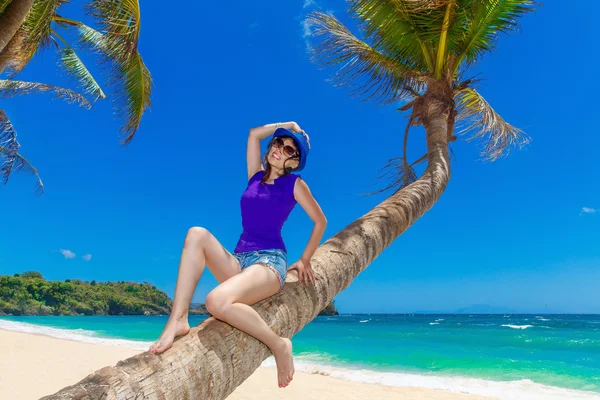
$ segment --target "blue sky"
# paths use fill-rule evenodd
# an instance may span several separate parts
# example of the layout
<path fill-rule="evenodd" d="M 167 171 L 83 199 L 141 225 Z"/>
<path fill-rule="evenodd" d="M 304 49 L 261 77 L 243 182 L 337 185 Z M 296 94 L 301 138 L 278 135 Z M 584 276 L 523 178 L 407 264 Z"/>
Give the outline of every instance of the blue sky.
<path fill-rule="evenodd" d="M 242 2 L 226 9 L 217 3 L 188 2 L 185 12 L 166 18 L 163 9 L 142 4 L 141 52 L 154 78 L 153 104 L 131 146 L 119 147 L 118 125 L 109 102 L 96 103 L 91 112 L 41 95 L 12 99 L 1 103 L 17 130 L 22 152 L 39 170 L 47 190 L 41 198 L 34 195 L 32 177 L 16 174 L 0 191 L 3 225 L 0 247 L 0 275 L 37 269 L 48 279 L 118 280 L 149 281 L 173 296 L 180 252 L 188 227 L 206 226 L 231 252 L 241 232 L 239 198 L 246 185 L 245 147 L 248 128 L 272 122 L 295 120 L 311 135 L 312 151 L 303 176 L 330 221 L 323 239 L 329 238 L 384 199 L 385 195 L 362 198 L 359 194 L 378 187 L 371 185 L 389 158 L 401 155 L 405 117 L 392 106 L 383 107 L 349 98 L 348 92 L 325 82 L 334 70 L 324 70 L 309 61 L 302 22 L 304 14 L 318 6 L 348 23 L 345 2 Z M 460 141 L 453 144 L 452 178 L 439 203 L 381 254 L 337 299 L 338 308 L 344 313 L 373 312 L 451 311 L 474 304 L 486 304 L 528 312 L 600 312 L 600 191 L 597 157 L 600 141 L 595 121 L 599 84 L 595 76 L 599 60 L 592 30 L 600 5 L 588 3 L 586 12 L 571 4 L 549 2 L 523 19 L 519 33 L 501 36 L 496 51 L 484 57 L 473 72 L 484 78 L 479 90 L 505 119 L 526 131 L 534 140 L 528 147 L 494 163 L 482 162 L 477 144 Z M 297 205 L 282 232 L 293 262 L 299 257 L 310 235 L 311 220 Z M 20 78 L 73 87 L 67 78 L 56 71 L 53 51 L 47 51 L 30 65 Z M 217 283 L 207 270 L 193 299 L 200 302 Z M 416 131 L 409 144 L 413 160 L 424 153 L 423 134 Z M 63 14 L 76 18 L 81 12 L 71 4 Z"/>

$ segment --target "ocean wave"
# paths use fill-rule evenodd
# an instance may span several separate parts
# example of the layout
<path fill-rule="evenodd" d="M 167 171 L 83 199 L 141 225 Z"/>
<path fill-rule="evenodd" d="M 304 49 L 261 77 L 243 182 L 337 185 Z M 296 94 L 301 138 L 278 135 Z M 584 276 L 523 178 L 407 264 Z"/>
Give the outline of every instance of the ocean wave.
<path fill-rule="evenodd" d="M 508 324 L 504 324 L 500 326 L 507 327 L 508 327 L 512 329 L 519 329 L 523 330 L 534 326 L 532 325 L 516 325 Z"/>
<path fill-rule="evenodd" d="M 0 329 L 31 334 L 47 336 L 68 340 L 96 344 L 100 344 L 120 347 L 137 350 L 147 350 L 152 342 L 137 341 L 121 339 L 116 339 L 101 337 L 95 332 L 82 329 L 63 329 L 14 321 L 4 320 L 0 320 Z"/>
<path fill-rule="evenodd" d="M 337 366 L 340 362 L 333 356 L 327 353 L 312 352 L 295 355 L 295 366 L 296 370 L 311 374 L 321 374 L 351 381 L 398 387 L 420 387 L 459 393 L 495 397 L 506 400 L 562 400 L 566 399 L 575 400 L 600 400 L 600 393 L 573 390 L 539 384 L 527 379 L 506 382 L 492 381 L 474 378 L 411 374 L 398 372 L 383 372 L 361 369 L 342 368 Z M 99 337 L 98 333 L 82 329 L 62 329 L 20 322 L 4 320 L 0 319 L 0 329 L 49 336 L 63 339 L 96 344 L 101 344 L 139 350 L 146 350 L 153 342 L 137 341 Z M 269 357 L 262 364 L 263 368 L 276 368 L 274 357 Z"/>
<path fill-rule="evenodd" d="M 541 321 L 550 321 L 550 319 L 541 317 L 542 316 L 536 316 L 535 318 Z"/>
<path fill-rule="evenodd" d="M 365 323 L 371 320 L 360 320 L 359 323 Z"/>
<path fill-rule="evenodd" d="M 438 322 L 430 322 L 429 325 L 437 325 L 440 323 Z"/>
<path fill-rule="evenodd" d="M 600 400 L 600 394 L 593 392 L 580 391 L 539 384 L 527 379 L 512 381 L 493 381 L 474 378 L 424 375 L 395 372 L 380 372 L 369 370 L 344 368 L 336 367 L 312 361 L 315 356 L 308 355 L 295 357 L 295 369 L 306 373 L 323 375 L 351 381 L 397 387 L 418 387 L 464 394 L 494 397 L 505 400 L 562 400 L 566 399 L 573 400 Z M 264 361 L 261 366 L 268 368 L 276 368 L 275 359 L 271 356 Z"/>

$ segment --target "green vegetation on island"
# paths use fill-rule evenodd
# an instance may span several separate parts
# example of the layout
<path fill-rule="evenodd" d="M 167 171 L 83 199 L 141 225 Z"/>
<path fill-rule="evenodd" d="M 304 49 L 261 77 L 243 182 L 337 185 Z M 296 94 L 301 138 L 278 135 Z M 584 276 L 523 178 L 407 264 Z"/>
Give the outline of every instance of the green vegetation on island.
<path fill-rule="evenodd" d="M 28 272 L 12 276 L 0 276 L 0 315 L 149 315 L 170 314 L 172 301 L 165 293 L 149 283 L 117 282 L 103 282 L 74 280 L 58 281 L 46 281 L 39 272 Z"/>
<path fill-rule="evenodd" d="M 46 281 L 39 272 L 32 271 L 12 276 L 0 276 L 0 315 L 28 316 L 59 315 L 167 315 L 171 312 L 172 301 L 167 294 L 149 283 L 119 282 L 98 282 L 94 280 L 90 282 L 78 280 L 52 281 Z M 199 315 L 208 314 L 204 304 L 192 303 L 189 313 Z M 319 315 L 338 315 L 337 311 L 331 302 Z"/>

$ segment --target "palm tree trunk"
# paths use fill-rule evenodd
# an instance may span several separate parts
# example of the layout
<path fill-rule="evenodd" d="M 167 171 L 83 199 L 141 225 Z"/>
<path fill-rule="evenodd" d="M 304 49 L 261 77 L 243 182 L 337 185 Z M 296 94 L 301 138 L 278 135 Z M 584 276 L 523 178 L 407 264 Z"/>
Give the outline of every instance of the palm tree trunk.
<path fill-rule="evenodd" d="M 0 54 L 23 23 L 27 15 L 31 9 L 34 2 L 34 0 L 12 0 L 5 10 L 0 15 Z"/>
<path fill-rule="evenodd" d="M 311 260 L 318 281 L 315 286 L 298 283 L 295 274 L 290 274 L 284 289 L 274 296 L 253 306 L 277 334 L 290 338 L 312 320 L 339 292 L 348 287 L 360 272 L 417 219 L 433 206 L 446 187 L 450 176 L 447 134 L 448 102 L 440 100 L 439 94 L 433 91 L 422 96 L 420 118 L 426 129 L 429 164 L 422 177 L 390 197 L 320 246 Z M 173 348 L 159 356 L 144 353 L 120 362 L 114 367 L 106 367 L 90 375 L 78 383 L 41 400 L 76 399 L 128 399 L 133 398 L 156 399 L 223 399 L 252 374 L 270 354 L 267 347 L 254 338 L 211 317 L 191 330 L 189 334 L 175 342 Z"/>
<path fill-rule="evenodd" d="M 21 31 L 17 31 L 13 36 L 2 52 L 0 52 L 0 75 L 2 74 L 10 62 L 15 60 L 19 54 L 23 40 L 23 35 Z M 12 67 L 18 70 L 21 68 L 15 68 L 16 64 L 13 64 Z"/>

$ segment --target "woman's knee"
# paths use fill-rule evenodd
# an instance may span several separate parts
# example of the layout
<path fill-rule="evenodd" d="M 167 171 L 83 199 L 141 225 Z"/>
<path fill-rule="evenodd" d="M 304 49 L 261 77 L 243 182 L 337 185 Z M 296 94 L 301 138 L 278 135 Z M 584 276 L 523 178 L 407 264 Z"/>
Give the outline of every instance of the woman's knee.
<path fill-rule="evenodd" d="M 185 239 L 186 244 L 199 243 L 205 242 L 208 237 L 209 237 L 210 233 L 208 230 L 202 227 L 195 226 L 190 228 L 186 236 L 186 241 Z"/>
<path fill-rule="evenodd" d="M 218 292 L 220 291 L 212 290 L 207 296 L 205 301 L 205 305 L 208 312 L 215 317 L 220 319 L 226 315 L 228 309 L 231 305 L 231 302 L 222 294 Z"/>

